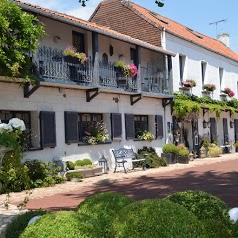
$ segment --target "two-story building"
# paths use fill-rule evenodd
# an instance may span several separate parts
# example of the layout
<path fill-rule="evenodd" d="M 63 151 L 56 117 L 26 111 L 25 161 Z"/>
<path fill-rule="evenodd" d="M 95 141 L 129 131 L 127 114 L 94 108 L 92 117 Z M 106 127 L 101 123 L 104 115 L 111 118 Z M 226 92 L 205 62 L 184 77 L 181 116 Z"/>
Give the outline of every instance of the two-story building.
<path fill-rule="evenodd" d="M 171 51 L 166 50 L 162 47 L 115 31 L 105 26 L 101 26 L 95 23 L 82 20 L 74 17 L 20 1 L 15 1 L 22 10 L 35 15 L 45 27 L 46 37 L 40 40 L 40 45 L 37 51 L 31 57 L 35 67 L 34 71 L 37 77 L 37 85 L 25 85 L 23 89 L 2 74 L 0 78 L 0 121 L 5 122 L 14 117 L 24 120 L 26 126 L 31 132 L 30 148 L 25 155 L 25 159 L 38 159 L 44 161 L 51 161 L 55 157 L 61 157 L 65 160 L 74 160 L 86 158 L 97 161 L 103 154 L 108 161 L 110 167 L 114 167 L 111 150 L 123 147 L 132 148 L 136 151 L 144 146 L 153 147 L 160 153 L 162 147 L 166 140 L 165 131 L 171 130 L 165 118 L 171 115 L 167 107 L 173 97 L 172 58 L 176 55 Z M 101 121 L 105 122 L 110 138 L 105 142 L 90 144 L 85 142 L 84 137 L 88 135 L 88 130 Z M 134 63 L 138 69 L 138 74 L 133 77 L 126 77 L 122 74 L 117 73 L 114 65 L 119 59 L 127 64 Z M 69 46 L 74 46 L 77 51 L 86 54 L 88 58 L 87 62 L 73 61 L 64 55 L 64 50 Z M 150 141 L 140 141 L 137 134 L 146 130 L 154 134 L 156 140 Z"/>
<path fill-rule="evenodd" d="M 216 100 L 221 100 L 224 95 L 222 92 L 225 88 L 233 89 L 236 99 L 238 94 L 238 55 L 228 47 L 229 41 L 226 34 L 221 35 L 223 42 L 205 35 L 147 9 L 129 1 L 111 0 L 107 0 L 100 3 L 91 17 L 89 21 L 101 25 L 146 42 L 176 53 L 176 56 L 172 58 L 173 90 L 180 93 L 193 94 L 200 97 L 204 96 L 208 96 Z M 198 145 L 198 140 L 194 138 L 199 136 L 201 138 L 205 136 L 209 137 L 211 141 L 216 140 L 220 146 L 238 140 L 238 114 L 231 115 L 231 111 L 224 109 L 219 117 L 206 108 L 202 108 L 197 122 L 192 123 L 182 122 L 184 131 L 187 135 L 187 139 L 190 149 L 195 149 Z M 184 86 L 184 81 L 193 79 L 196 83 L 196 87 L 191 89 Z M 216 89 L 212 92 L 203 89 L 206 84 L 214 84 Z M 165 123 L 171 121 L 170 117 L 166 117 Z M 174 126 L 177 122 L 174 119 Z"/>

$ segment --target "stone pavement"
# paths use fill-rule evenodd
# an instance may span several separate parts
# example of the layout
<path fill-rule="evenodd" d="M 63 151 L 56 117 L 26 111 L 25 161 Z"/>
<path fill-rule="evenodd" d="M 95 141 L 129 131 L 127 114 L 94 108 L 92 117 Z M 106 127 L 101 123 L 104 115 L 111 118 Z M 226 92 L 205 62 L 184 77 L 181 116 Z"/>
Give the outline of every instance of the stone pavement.
<path fill-rule="evenodd" d="M 149 169 L 146 171 L 137 170 L 126 174 L 122 172 L 105 174 L 100 176 L 85 179 L 80 183 L 76 183 L 68 182 L 51 187 L 34 189 L 27 205 L 25 209 L 37 209 L 41 208 L 50 211 L 73 209 L 83 200 L 87 197 L 93 194 L 104 191 L 113 191 L 122 193 L 135 199 L 162 198 L 177 191 L 181 191 L 189 189 L 198 189 L 206 191 L 218 196 L 226 202 L 231 207 L 238 206 L 238 153 L 233 154 L 225 154 L 218 158 L 213 158 L 197 159 L 186 165 L 180 164 L 176 164 L 166 167 L 162 167 L 155 169 Z M 16 205 L 22 202 L 25 196 L 25 192 L 10 193 L 10 209 L 6 210 L 3 206 L 0 206 L 0 232 L 4 233 L 5 226 L 13 217 L 22 212 L 27 211 L 18 211 Z M 0 204 L 3 204 L 6 197 L 5 195 L 0 195 Z M 3 235 L 0 238 L 5 237 Z"/>

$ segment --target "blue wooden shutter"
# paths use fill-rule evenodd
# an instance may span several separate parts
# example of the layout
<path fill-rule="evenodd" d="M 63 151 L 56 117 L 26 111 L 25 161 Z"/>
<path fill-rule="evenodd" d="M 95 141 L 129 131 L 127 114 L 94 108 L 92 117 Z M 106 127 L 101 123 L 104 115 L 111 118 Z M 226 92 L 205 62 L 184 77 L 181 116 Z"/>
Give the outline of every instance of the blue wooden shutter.
<path fill-rule="evenodd" d="M 125 114 L 125 122 L 126 134 L 126 138 L 127 140 L 132 139 L 136 138 L 135 137 L 135 132 L 134 119 L 134 115 L 132 114 Z"/>
<path fill-rule="evenodd" d="M 41 138 L 41 146 L 42 148 L 51 147 L 51 148 L 56 147 L 56 129 L 55 116 L 55 112 L 41 111 L 40 114 L 40 120 Z"/>
<path fill-rule="evenodd" d="M 64 113 L 65 123 L 65 143 L 69 144 L 72 143 L 77 143 L 79 141 L 78 132 L 78 113 L 76 112 L 66 112 Z"/>
<path fill-rule="evenodd" d="M 122 138 L 122 118 L 121 113 L 111 113 L 111 120 L 112 136 L 112 140 L 121 140 Z"/>

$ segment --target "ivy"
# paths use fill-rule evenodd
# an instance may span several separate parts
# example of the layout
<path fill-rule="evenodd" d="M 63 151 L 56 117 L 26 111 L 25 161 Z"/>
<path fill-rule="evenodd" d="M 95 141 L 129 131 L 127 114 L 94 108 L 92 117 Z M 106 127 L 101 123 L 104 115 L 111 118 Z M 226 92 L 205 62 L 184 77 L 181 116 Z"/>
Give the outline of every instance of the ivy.
<path fill-rule="evenodd" d="M 215 100 L 208 97 L 199 97 L 195 95 L 191 95 L 185 94 L 174 93 L 175 97 L 175 99 L 173 103 L 173 111 L 176 116 L 180 119 L 192 118 L 192 113 L 194 117 L 194 115 L 198 115 L 201 109 L 201 106 L 208 109 L 209 112 L 215 112 L 217 118 L 221 117 L 220 116 L 222 111 L 227 110 L 231 111 L 231 115 L 234 115 L 235 113 L 238 109 L 238 100 L 236 99 L 232 99 L 228 101 L 225 101 Z"/>

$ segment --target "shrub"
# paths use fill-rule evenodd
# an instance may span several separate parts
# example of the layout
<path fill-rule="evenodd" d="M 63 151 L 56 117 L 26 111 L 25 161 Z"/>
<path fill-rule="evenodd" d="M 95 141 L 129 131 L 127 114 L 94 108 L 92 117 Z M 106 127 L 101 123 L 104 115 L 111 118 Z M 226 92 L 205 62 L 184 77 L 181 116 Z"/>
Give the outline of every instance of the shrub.
<path fill-rule="evenodd" d="M 183 157 L 187 157 L 189 154 L 189 150 L 187 149 L 180 149 L 178 153 L 179 156 Z"/>
<path fill-rule="evenodd" d="M 159 157 L 154 148 L 150 147 L 149 148 L 144 146 L 143 149 L 139 149 L 137 154 L 136 155 L 137 158 L 140 159 L 144 157 L 146 158 L 146 167 L 149 168 L 156 168 L 162 166 L 167 166 L 167 160 L 164 158 Z M 143 164 L 143 162 L 137 162 L 139 163 Z"/>
<path fill-rule="evenodd" d="M 85 237 L 90 237 L 97 238 L 108 237 L 108 232 L 111 225 L 112 220 L 119 210 L 123 208 L 129 204 L 134 202 L 134 200 L 124 195 L 113 192 L 106 192 L 104 193 L 100 193 L 92 196 L 83 201 L 78 207 L 77 211 L 81 222 L 79 229 L 85 234 Z"/>
<path fill-rule="evenodd" d="M 12 220 L 11 223 L 9 223 L 6 229 L 6 238 L 16 238 L 20 237 L 20 235 L 24 230 L 27 227 L 29 220 L 35 216 L 42 215 L 46 214 L 46 211 L 40 210 L 37 211 L 29 211 L 23 214 L 19 215 Z"/>
<path fill-rule="evenodd" d="M 237 222 L 233 224 L 232 225 L 232 236 L 233 238 L 237 238 L 238 236 L 238 222 Z"/>
<path fill-rule="evenodd" d="M 89 159 L 86 158 L 82 160 L 76 160 L 75 163 L 76 166 L 83 166 L 92 165 L 92 161 Z"/>
<path fill-rule="evenodd" d="M 177 154 L 179 149 L 178 148 L 178 147 L 171 143 L 167 143 L 169 144 L 165 144 L 162 148 L 163 153 L 170 153 Z"/>
<path fill-rule="evenodd" d="M 30 179 L 28 175 L 28 167 L 21 163 L 21 161 L 22 155 L 19 153 L 15 151 L 11 151 L 11 152 L 6 153 L 2 162 L 2 164 L 0 168 L 0 181 L 2 184 L 1 192 L 3 193 L 12 192 L 17 192 L 31 188 L 30 187 Z"/>
<path fill-rule="evenodd" d="M 82 179 L 83 177 L 84 176 L 80 173 L 76 172 L 70 172 L 72 173 L 67 173 L 66 177 L 69 179 L 73 178 L 77 178 Z"/>
<path fill-rule="evenodd" d="M 210 220 L 204 220 L 203 223 L 203 225 L 209 238 L 230 238 L 234 236 L 231 236 L 231 232 L 230 228 L 229 228 L 224 224 L 220 221 Z"/>
<path fill-rule="evenodd" d="M 75 163 L 71 161 L 67 161 L 66 164 L 69 170 L 74 170 L 75 166 Z"/>
<path fill-rule="evenodd" d="M 217 157 L 222 154 L 222 149 L 218 146 L 211 144 L 208 148 L 207 157 Z"/>
<path fill-rule="evenodd" d="M 139 238 L 137 237 L 150 238 L 154 237 L 169 238 L 173 237 L 180 238 L 190 237 L 189 238 L 205 237 L 205 232 L 203 228 L 202 224 L 194 215 L 178 204 L 174 204 L 168 201 L 160 200 L 144 200 L 142 201 L 136 202 L 129 205 L 120 210 L 115 218 L 112 223 L 110 237 L 125 238 Z"/>
<path fill-rule="evenodd" d="M 81 223 L 77 216 L 77 213 L 73 211 L 61 211 L 53 213 L 49 213 L 41 217 L 41 219 L 35 221 L 34 223 L 27 227 L 21 235 L 21 238 L 27 238 L 32 237 L 36 238 L 57 237 L 62 237 L 73 238 L 86 237 L 82 234 L 81 234 L 78 228 L 80 227 Z"/>
<path fill-rule="evenodd" d="M 60 176 L 58 176 L 58 172 L 62 169 L 61 168 L 59 165 L 58 167 L 54 164 L 56 163 L 48 162 L 42 162 L 38 160 L 28 160 L 30 161 L 26 161 L 25 164 L 28 168 L 29 169 L 28 174 L 31 180 L 31 186 L 32 188 L 39 187 L 45 187 L 53 185 L 59 183 L 63 182 L 65 180 Z"/>
<path fill-rule="evenodd" d="M 190 211 L 200 219 L 208 219 L 220 221 L 225 224 L 230 224 L 227 205 L 220 199 L 217 197 L 210 194 L 206 192 L 197 190 L 193 191 L 191 190 L 187 190 L 189 191 L 179 192 L 175 193 L 167 197 L 166 200 L 168 200 L 172 202 L 177 203 L 183 206 Z"/>

